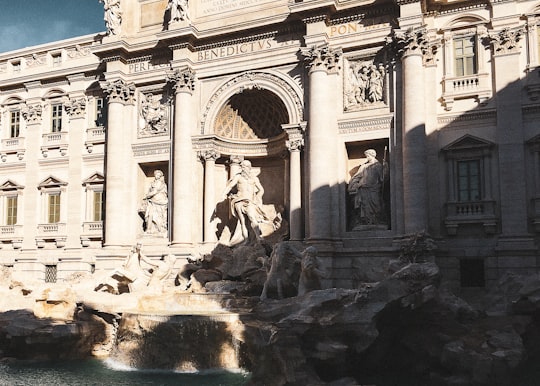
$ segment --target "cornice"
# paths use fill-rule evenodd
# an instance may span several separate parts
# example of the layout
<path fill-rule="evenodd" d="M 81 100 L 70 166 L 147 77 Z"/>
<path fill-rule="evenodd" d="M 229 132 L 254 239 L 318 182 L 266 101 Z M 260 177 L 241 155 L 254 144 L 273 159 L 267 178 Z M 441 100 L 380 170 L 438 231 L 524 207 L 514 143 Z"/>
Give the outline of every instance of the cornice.
<path fill-rule="evenodd" d="M 169 139 L 168 141 L 164 142 L 145 143 L 141 144 L 136 144 L 132 145 L 132 150 L 135 157 L 142 157 L 147 155 L 166 154 L 170 153 L 170 148 L 171 144 Z"/>
<path fill-rule="evenodd" d="M 495 123 L 497 115 L 496 114 L 496 110 L 487 110 L 483 111 L 469 113 L 464 113 L 456 115 L 446 115 L 437 117 L 437 122 L 439 127 L 450 126 L 458 126 L 473 121 L 483 121 L 487 124 Z"/>
<path fill-rule="evenodd" d="M 343 121 L 338 123 L 338 131 L 340 135 L 351 134 L 369 131 L 383 130 L 387 130 L 391 129 L 393 116 L 389 115 L 390 116 L 385 116 L 376 118 L 362 119 Z"/>

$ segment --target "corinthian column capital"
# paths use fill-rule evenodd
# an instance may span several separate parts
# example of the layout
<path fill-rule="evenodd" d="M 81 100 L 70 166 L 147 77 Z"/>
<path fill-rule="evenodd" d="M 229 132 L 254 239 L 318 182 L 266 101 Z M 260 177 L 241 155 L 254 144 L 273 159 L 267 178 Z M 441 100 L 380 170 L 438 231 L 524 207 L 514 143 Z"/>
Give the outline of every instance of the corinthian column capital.
<path fill-rule="evenodd" d="M 304 57 L 304 61 L 311 72 L 316 71 L 325 71 L 329 73 L 337 72 L 340 68 L 339 63 L 343 51 L 339 48 L 331 48 L 327 45 L 323 46 L 315 47 L 306 47 L 301 49 L 301 53 Z"/>
<path fill-rule="evenodd" d="M 182 69 L 177 69 L 167 74 L 167 80 L 172 86 L 176 93 L 183 92 L 187 92 L 191 94 L 194 91 L 196 78 L 195 73 L 190 67 L 186 67 Z"/>
<path fill-rule="evenodd" d="M 493 45 L 495 55 L 500 55 L 514 53 L 519 53 L 520 47 L 518 43 L 522 36 L 524 35 L 525 31 L 523 27 L 513 28 L 515 29 L 506 28 L 494 33 L 490 33 L 487 37 L 488 41 Z"/>
<path fill-rule="evenodd" d="M 422 56 L 430 51 L 428 42 L 427 31 L 425 27 L 412 27 L 405 30 L 395 30 L 390 42 L 398 55 L 399 56 L 404 57 L 412 55 L 417 55 Z"/>
<path fill-rule="evenodd" d="M 134 103 L 135 87 L 134 83 L 126 83 L 123 79 L 118 79 L 118 80 L 105 83 L 103 89 L 108 98 L 110 102 L 115 102 L 127 104 L 131 104 Z"/>

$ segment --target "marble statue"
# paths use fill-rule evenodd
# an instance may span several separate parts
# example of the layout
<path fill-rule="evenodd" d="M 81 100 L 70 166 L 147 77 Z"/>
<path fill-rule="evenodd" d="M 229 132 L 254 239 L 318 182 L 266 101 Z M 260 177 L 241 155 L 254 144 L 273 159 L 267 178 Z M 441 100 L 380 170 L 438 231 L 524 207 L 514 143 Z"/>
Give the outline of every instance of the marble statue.
<path fill-rule="evenodd" d="M 316 248 L 312 246 L 308 246 L 302 253 L 301 262 L 301 271 L 298 286 L 298 295 L 300 296 L 312 291 L 322 289 L 320 279 L 326 277 L 326 272 L 320 269 L 317 256 L 318 252 Z"/>
<path fill-rule="evenodd" d="M 384 170 L 383 165 L 376 159 L 376 151 L 373 149 L 369 149 L 364 152 L 368 160 L 360 165 L 357 171 L 349 182 L 348 193 L 354 196 L 353 226 L 358 225 L 373 225 L 383 223 L 382 219 L 383 215 L 382 200 L 382 189 L 384 178 Z"/>
<path fill-rule="evenodd" d="M 142 94 L 141 101 L 141 114 L 143 121 L 141 129 L 141 134 L 158 134 L 167 132 L 167 116 L 165 106 L 161 103 L 159 95 L 150 94 L 146 95 Z"/>
<path fill-rule="evenodd" d="M 260 298 L 262 301 L 271 296 L 275 296 L 279 299 L 296 295 L 299 277 L 299 264 L 302 258 L 302 254 L 288 242 L 284 241 L 274 245 L 270 257 L 269 267 Z"/>
<path fill-rule="evenodd" d="M 170 10 L 170 17 L 169 24 L 178 21 L 189 20 L 188 9 L 188 0 L 169 0 L 166 10 Z"/>
<path fill-rule="evenodd" d="M 260 225 L 262 222 L 271 223 L 263 208 L 262 198 L 264 190 L 258 178 L 252 172 L 250 160 L 245 160 L 240 163 L 241 171 L 230 179 L 227 184 L 222 195 L 224 199 L 229 199 L 230 207 L 232 214 L 238 221 L 244 242 L 248 242 L 250 235 L 248 228 L 248 221 L 252 229 L 254 235 L 257 240 L 262 239 Z M 233 188 L 236 188 L 236 193 L 229 194 Z"/>
<path fill-rule="evenodd" d="M 131 250 L 123 264 L 122 267 L 116 270 L 96 287 L 95 286 L 95 291 L 108 292 L 115 294 L 119 294 L 127 292 L 134 292 L 147 286 L 149 279 L 149 272 L 141 266 L 141 261 L 153 267 L 154 263 L 141 253 L 142 244 L 138 243 Z"/>
<path fill-rule="evenodd" d="M 167 221 L 168 194 L 163 172 L 160 170 L 154 170 L 154 180 L 151 184 L 143 200 L 143 205 L 140 211 L 144 214 L 145 228 L 145 233 L 150 234 L 166 234 L 168 228 Z"/>
<path fill-rule="evenodd" d="M 120 29 L 122 20 L 122 13 L 120 9 L 120 0 L 98 0 L 104 4 L 104 12 L 105 10 L 104 18 L 107 30 L 107 35 L 117 35 L 120 33 Z"/>
<path fill-rule="evenodd" d="M 166 280 L 170 275 L 172 271 L 174 265 L 175 259 L 172 254 L 165 254 L 160 261 L 153 261 L 149 263 L 153 267 L 149 282 L 148 283 L 148 288 L 152 290 L 159 291 L 163 289 L 163 285 Z"/>

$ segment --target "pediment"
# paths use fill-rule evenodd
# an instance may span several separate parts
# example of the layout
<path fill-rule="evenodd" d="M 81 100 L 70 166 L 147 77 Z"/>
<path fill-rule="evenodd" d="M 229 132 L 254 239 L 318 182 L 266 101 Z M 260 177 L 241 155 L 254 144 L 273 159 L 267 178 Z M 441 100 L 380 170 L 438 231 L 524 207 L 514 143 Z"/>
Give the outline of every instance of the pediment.
<path fill-rule="evenodd" d="M 448 152 L 449 151 L 461 151 L 479 149 L 485 149 L 493 147 L 494 143 L 485 140 L 471 135 L 466 135 L 462 137 L 451 143 L 441 150 Z"/>
<path fill-rule="evenodd" d="M 83 181 L 83 186 L 86 185 L 92 185 L 99 184 L 103 184 L 105 179 L 102 173 L 96 172 Z"/>
<path fill-rule="evenodd" d="M 68 183 L 57 178 L 53 176 L 49 176 L 41 182 L 38 186 L 40 188 L 56 187 L 60 186 L 64 186 L 68 185 Z"/>
<path fill-rule="evenodd" d="M 0 186 L 0 191 L 19 190 L 23 189 L 25 187 L 16 183 L 11 180 L 7 180 L 1 185 Z"/>

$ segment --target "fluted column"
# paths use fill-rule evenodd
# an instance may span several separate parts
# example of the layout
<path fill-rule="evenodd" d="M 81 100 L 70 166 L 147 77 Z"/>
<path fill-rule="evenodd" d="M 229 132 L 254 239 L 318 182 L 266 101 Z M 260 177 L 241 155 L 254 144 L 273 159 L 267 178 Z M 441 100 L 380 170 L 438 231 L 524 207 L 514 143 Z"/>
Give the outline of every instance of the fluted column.
<path fill-rule="evenodd" d="M 300 134 L 293 135 L 289 134 L 289 140 L 285 143 L 290 153 L 289 168 L 289 217 L 290 239 L 293 240 L 303 240 L 302 223 L 302 192 L 301 169 L 301 150 L 304 145 L 304 140 Z"/>
<path fill-rule="evenodd" d="M 341 51 L 336 49 L 332 49 L 325 45 L 321 47 L 312 47 L 303 51 L 309 71 L 309 116 L 307 142 L 308 173 L 309 183 L 309 239 L 327 240 L 331 238 L 332 218 L 332 211 L 333 193 L 331 176 L 335 175 L 336 168 L 337 114 L 337 105 L 334 95 L 337 88 L 337 74 Z"/>
<path fill-rule="evenodd" d="M 174 71 L 168 75 L 168 79 L 175 91 L 174 121 L 172 166 L 173 170 L 172 234 L 172 245 L 192 245 L 192 209 L 194 204 L 193 185 L 193 159 L 191 139 L 193 116 L 193 93 L 195 85 L 195 73 L 188 67 Z"/>
<path fill-rule="evenodd" d="M 105 247 L 129 246 L 130 242 L 129 227 L 124 226 L 126 219 L 130 217 L 128 211 L 129 210 L 124 192 L 126 184 L 133 182 L 127 180 L 125 160 L 127 159 L 130 144 L 126 140 L 129 128 L 125 124 L 124 119 L 126 106 L 134 103 L 135 86 L 120 79 L 113 82 L 108 82 L 103 88 L 108 97 L 108 114 L 107 135 L 105 187 L 106 191 L 105 214 Z"/>
<path fill-rule="evenodd" d="M 216 204 L 215 189 L 215 162 L 220 156 L 220 154 L 214 150 L 209 150 L 198 153 L 204 163 L 204 242 L 213 242 L 217 241 L 215 225 L 212 219 Z"/>
<path fill-rule="evenodd" d="M 401 55 L 402 65 L 402 122 L 403 144 L 403 184 L 404 218 L 405 232 L 410 233 L 427 230 L 427 185 L 426 144 L 425 84 L 424 80 L 423 53 L 427 49 L 426 30 L 421 28 L 402 31 L 397 31 L 394 37 Z"/>

